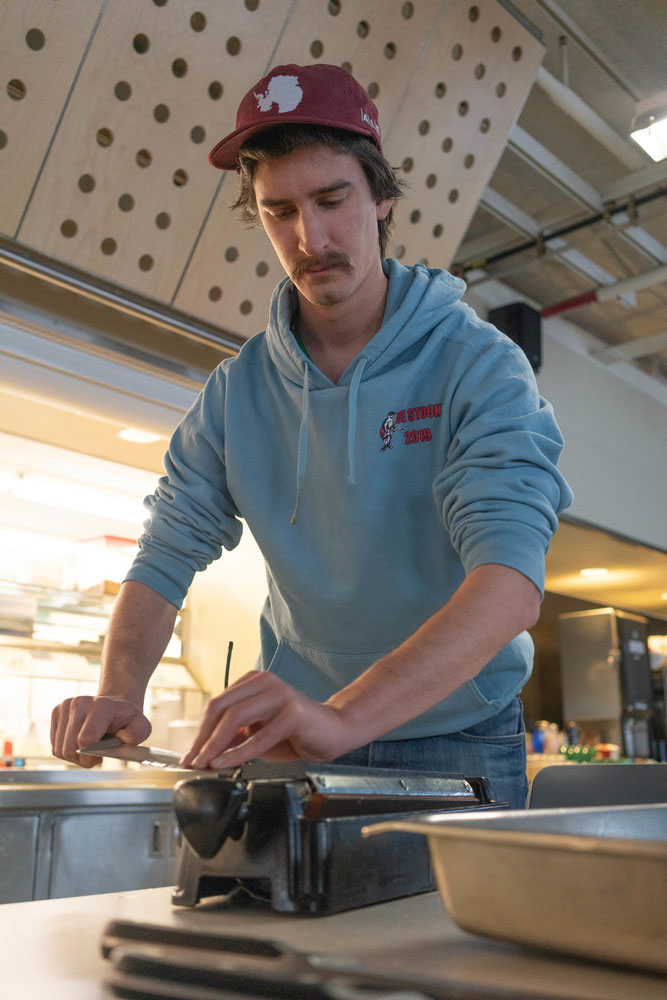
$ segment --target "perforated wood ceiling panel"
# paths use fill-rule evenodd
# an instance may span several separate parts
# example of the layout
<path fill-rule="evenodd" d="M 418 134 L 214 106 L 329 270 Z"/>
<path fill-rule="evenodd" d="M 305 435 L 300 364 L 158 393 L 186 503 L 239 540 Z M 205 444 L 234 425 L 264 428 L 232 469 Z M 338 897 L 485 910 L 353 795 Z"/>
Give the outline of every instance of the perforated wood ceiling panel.
<path fill-rule="evenodd" d="M 402 164 L 409 187 L 399 207 L 394 251 L 407 262 L 425 258 L 431 266 L 448 266 L 495 167 L 510 128 L 525 99 L 542 56 L 541 44 L 495 0 L 414 0 L 107 0 L 103 3 L 59 0 L 56 35 L 52 0 L 27 0 L 4 6 L 0 58 L 3 67 L 11 66 L 14 94 L 8 88 L 3 101 L 12 111 L 0 160 L 9 193 L 0 226 L 9 235 L 52 256 L 149 295 L 245 336 L 263 328 L 271 290 L 283 274 L 262 231 L 244 228 L 227 208 L 235 193 L 235 177 L 210 168 L 205 157 L 216 140 L 232 129 L 239 99 L 273 64 L 323 61 L 346 65 L 371 93 L 379 108 L 386 153 L 394 165 Z M 28 146 L 26 137 L 43 104 L 38 140 Z M 45 41 L 39 52 L 29 48 L 29 31 L 41 31 Z M 32 178 L 24 176 L 26 163 L 36 163 Z"/>
<path fill-rule="evenodd" d="M 50 0 L 31 0 L 31 2 L 0 3 L 0 61 L 3 89 L 0 126 L 0 229 L 9 235 L 16 232 L 40 168 L 48 153 L 49 145 L 102 5 L 94 0 L 73 0 L 59 5 Z"/>

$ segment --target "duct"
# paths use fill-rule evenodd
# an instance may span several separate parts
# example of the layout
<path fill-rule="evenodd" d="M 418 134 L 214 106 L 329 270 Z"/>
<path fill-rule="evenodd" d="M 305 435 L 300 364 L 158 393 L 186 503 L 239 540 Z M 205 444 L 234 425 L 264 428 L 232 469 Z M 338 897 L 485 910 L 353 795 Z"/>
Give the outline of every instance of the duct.
<path fill-rule="evenodd" d="M 604 285 L 578 296 L 545 307 L 542 311 L 542 318 L 548 318 L 581 306 L 621 297 L 667 280 L 667 264 L 656 269 L 639 274 L 612 284 Z"/>
<path fill-rule="evenodd" d="M 587 131 L 598 142 L 614 156 L 632 170 L 639 170 L 647 164 L 645 158 L 634 149 L 620 136 L 588 105 L 573 91 L 558 80 L 543 67 L 539 67 L 534 83 L 541 88 L 555 105 Z"/>

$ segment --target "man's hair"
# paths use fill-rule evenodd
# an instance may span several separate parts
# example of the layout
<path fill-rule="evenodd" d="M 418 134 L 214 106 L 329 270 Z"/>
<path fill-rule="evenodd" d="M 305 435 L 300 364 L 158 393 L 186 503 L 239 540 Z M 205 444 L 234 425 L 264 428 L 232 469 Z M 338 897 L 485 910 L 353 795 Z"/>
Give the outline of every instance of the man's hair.
<path fill-rule="evenodd" d="M 402 182 L 398 179 L 396 170 L 391 167 L 372 139 L 358 133 L 326 126 L 303 124 L 286 124 L 264 130 L 251 138 L 240 148 L 239 161 L 240 184 L 237 199 L 231 208 L 240 210 L 242 220 L 252 223 L 258 223 L 259 214 L 254 189 L 254 176 L 258 163 L 287 155 L 297 150 L 316 145 L 323 145 L 335 151 L 348 153 L 355 157 L 364 172 L 372 195 L 376 203 L 387 198 L 397 199 L 402 196 Z M 378 235 L 380 254 L 384 258 L 393 220 L 393 205 L 386 218 L 378 221 Z"/>

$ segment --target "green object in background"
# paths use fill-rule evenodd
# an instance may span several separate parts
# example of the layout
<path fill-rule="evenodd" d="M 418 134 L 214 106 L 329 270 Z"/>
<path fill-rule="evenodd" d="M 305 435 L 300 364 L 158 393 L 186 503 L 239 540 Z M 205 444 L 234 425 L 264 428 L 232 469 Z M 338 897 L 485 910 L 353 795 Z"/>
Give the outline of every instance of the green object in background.
<path fill-rule="evenodd" d="M 560 753 L 568 760 L 572 760 L 578 762 L 589 762 L 597 760 L 597 750 L 596 746 L 590 745 L 561 746 Z"/>

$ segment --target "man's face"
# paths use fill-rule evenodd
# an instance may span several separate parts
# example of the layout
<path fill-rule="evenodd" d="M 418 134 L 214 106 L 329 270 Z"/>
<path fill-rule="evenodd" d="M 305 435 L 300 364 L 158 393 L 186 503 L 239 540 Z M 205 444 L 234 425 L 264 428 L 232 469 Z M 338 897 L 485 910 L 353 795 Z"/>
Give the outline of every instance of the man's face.
<path fill-rule="evenodd" d="M 260 219 L 282 265 L 303 298 L 317 306 L 332 306 L 345 301 L 377 277 L 380 267 L 377 221 L 386 217 L 392 205 L 391 198 L 375 203 L 362 168 L 353 155 L 319 145 L 300 150 L 279 158 L 260 162 L 255 173 L 254 188 Z"/>

